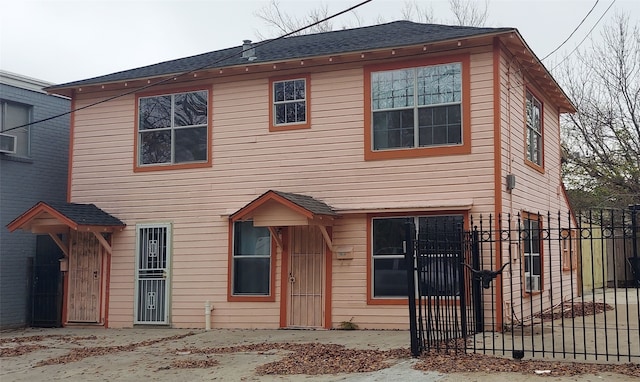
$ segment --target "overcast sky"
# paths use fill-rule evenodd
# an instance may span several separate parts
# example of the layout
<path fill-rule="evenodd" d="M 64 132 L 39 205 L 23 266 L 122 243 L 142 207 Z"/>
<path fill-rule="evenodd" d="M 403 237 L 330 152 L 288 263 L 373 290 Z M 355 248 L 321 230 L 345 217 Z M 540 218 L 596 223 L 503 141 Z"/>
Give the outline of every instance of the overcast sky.
<path fill-rule="evenodd" d="M 102 75 L 215 50 L 241 45 L 243 39 L 259 40 L 259 34 L 269 37 L 276 36 L 254 13 L 269 4 L 269 0 L 9 0 L 0 0 L 0 69 L 58 84 Z M 542 58 L 561 44 L 570 35 L 597 0 L 490 0 L 487 26 L 517 28 L 538 57 Z M 333 20 L 335 27 L 347 26 L 370 25 L 381 19 L 392 21 L 401 19 L 404 0 L 375 0 L 357 9 L 357 16 L 346 14 Z M 322 4 L 326 4 L 331 14 L 358 3 L 363 0 L 280 0 L 281 9 L 301 17 Z M 568 53 L 582 40 L 613 0 L 600 0 L 591 15 L 563 48 L 545 62 L 548 67 Z M 602 28 L 616 13 L 625 12 L 636 24 L 640 18 L 640 0 L 618 0 L 591 34 L 597 38 Z M 446 0 L 418 0 L 418 4 L 429 4 L 432 8 L 439 23 L 450 23 L 453 17 Z"/>

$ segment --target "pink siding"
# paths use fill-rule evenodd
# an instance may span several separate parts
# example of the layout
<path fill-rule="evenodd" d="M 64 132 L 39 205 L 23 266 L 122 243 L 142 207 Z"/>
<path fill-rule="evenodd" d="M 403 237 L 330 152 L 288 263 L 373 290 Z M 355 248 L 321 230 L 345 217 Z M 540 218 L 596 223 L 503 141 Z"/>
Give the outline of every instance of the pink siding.
<path fill-rule="evenodd" d="M 557 229 L 557 211 L 562 214 L 562 228 L 566 226 L 569 207 L 562 191 L 560 162 L 561 158 L 560 145 L 559 114 L 557 109 L 532 82 L 531 78 L 523 74 L 523 68 L 510 60 L 503 51 L 500 64 L 501 86 L 502 91 L 501 98 L 502 157 L 501 170 L 503 182 L 508 172 L 516 175 L 516 187 L 510 194 L 503 185 L 502 197 L 503 203 L 502 213 L 513 215 L 524 212 L 544 214 L 543 229 Z M 531 89 L 543 104 L 544 172 L 538 171 L 525 163 L 525 93 L 527 88 Z M 563 295 L 570 295 L 570 287 L 577 284 L 575 272 L 562 271 L 562 257 L 558 242 L 551 242 L 551 248 L 544 246 L 544 287 L 543 298 L 536 296 L 531 304 L 527 298 L 523 307 L 525 315 L 532 308 L 539 311 L 541 300 L 548 304 L 544 307 L 550 306 L 548 295 L 553 282 L 554 296 L 560 296 L 563 288 Z M 524 282 L 521 267 L 522 258 L 518 248 L 512 248 L 513 259 L 511 274 L 515 286 Z M 520 299 L 519 295 L 510 296 L 509 280 L 503 282 L 505 294 L 505 315 L 513 309 L 520 313 L 520 305 L 511 303 Z M 546 221 L 546 212 L 552 212 L 551 228 Z M 503 262 L 509 261 L 508 249 L 504 247 Z"/>
<path fill-rule="evenodd" d="M 204 301 L 213 302 L 213 327 L 275 328 L 279 326 L 281 254 L 276 254 L 275 302 L 227 302 L 228 216 L 269 189 L 309 194 L 341 209 L 399 199 L 409 205 L 424 205 L 425 200 L 473 200 L 472 213 L 494 212 L 494 187 L 493 56 L 490 48 L 477 48 L 471 55 L 471 104 L 472 154 L 423 158 L 367 161 L 363 160 L 363 67 L 336 67 L 332 71 L 311 72 L 311 129 L 275 132 L 269 132 L 268 76 L 257 75 L 207 82 L 194 82 L 187 85 L 213 85 L 213 166 L 209 168 L 133 173 L 135 96 L 131 95 L 75 113 L 72 202 L 94 203 L 127 223 L 127 229 L 115 235 L 111 275 L 109 323 L 114 327 L 132 327 L 134 306 L 135 224 L 172 222 L 173 241 L 171 273 L 171 324 L 176 327 L 204 327 Z M 354 246 L 353 260 L 333 260 L 332 313 L 333 326 L 351 319 L 362 328 L 396 328 L 406 326 L 407 306 L 367 305 L 366 214 L 348 213 L 333 226 L 333 244 Z M 518 176 L 518 188 L 513 195 L 503 194 L 506 209 L 512 196 L 514 204 L 535 208 L 558 208 L 560 201 L 544 196 L 546 205 L 533 204 L 551 189 L 556 190 L 559 177 L 554 159 L 547 159 L 547 173 L 541 174 L 522 166 L 522 90 L 512 89 L 510 104 L 504 94 L 501 99 L 503 130 L 508 126 L 506 107 L 511 107 L 514 134 L 510 153 L 503 136 L 502 171 L 505 175 L 510 156 Z M 545 107 L 545 141 L 557 139 L 556 125 L 548 121 L 558 119 L 551 107 Z M 78 94 L 76 106 L 80 107 L 116 93 L 105 92 L 96 94 Z M 558 156 L 558 146 L 550 143 L 545 145 L 547 157 Z M 503 58 L 501 78 L 505 90 L 506 64 Z"/>

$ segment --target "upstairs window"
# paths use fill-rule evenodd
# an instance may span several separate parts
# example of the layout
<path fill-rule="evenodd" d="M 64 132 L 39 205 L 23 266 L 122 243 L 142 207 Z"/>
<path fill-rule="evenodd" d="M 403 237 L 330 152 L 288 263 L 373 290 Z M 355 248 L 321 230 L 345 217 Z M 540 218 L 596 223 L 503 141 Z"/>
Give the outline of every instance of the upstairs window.
<path fill-rule="evenodd" d="M 526 159 L 530 162 L 538 166 L 542 166 L 543 151 L 542 142 L 542 104 L 531 92 L 527 91 L 526 94 Z"/>
<path fill-rule="evenodd" d="M 23 157 L 30 157 L 30 130 L 29 126 L 22 126 L 25 125 L 31 122 L 31 111 L 32 107 L 28 105 L 0 100 L 0 132 L 4 134 L 10 135 L 15 137 L 15 154 L 12 155 Z M 14 128 L 18 126 L 24 127 Z"/>
<path fill-rule="evenodd" d="M 309 76 L 304 76 L 282 79 L 272 79 L 270 82 L 271 117 L 270 130 L 274 131 L 283 130 L 301 129 L 310 127 L 309 118 Z"/>
<path fill-rule="evenodd" d="M 470 105 L 470 54 L 458 54 L 449 56 L 427 57 L 409 61 L 364 66 L 364 160 L 408 158 L 442 155 L 458 155 L 471 153 Z"/>
<path fill-rule="evenodd" d="M 139 97 L 138 102 L 138 156 L 137 160 L 138 166 L 192 164 L 206 164 L 210 159 L 209 136 L 209 102 L 207 89 L 187 92 Z"/>
<path fill-rule="evenodd" d="M 436 146 L 441 145 L 458 145 L 462 143 L 462 63 L 445 64 L 388 71 L 372 72 L 371 77 L 371 97 L 373 116 L 373 150 L 380 150 Z"/>

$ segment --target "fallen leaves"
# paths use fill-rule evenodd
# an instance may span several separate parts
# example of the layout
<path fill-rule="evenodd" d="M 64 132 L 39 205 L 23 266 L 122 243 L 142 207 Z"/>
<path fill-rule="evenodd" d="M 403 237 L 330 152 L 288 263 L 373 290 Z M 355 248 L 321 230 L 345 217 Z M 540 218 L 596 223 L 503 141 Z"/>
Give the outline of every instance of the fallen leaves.
<path fill-rule="evenodd" d="M 6 347 L 0 348 L 0 357 L 12 357 L 19 356 L 30 353 L 30 352 L 41 349 L 47 347 L 40 345 L 19 345 L 14 347 Z"/>
<path fill-rule="evenodd" d="M 210 355 L 241 353 L 276 356 L 277 360 L 259 365 L 255 370 L 256 375 L 312 375 L 373 372 L 390 367 L 399 360 L 410 358 L 409 349 L 401 348 L 389 350 L 348 348 L 344 345 L 316 343 L 265 342 L 261 343 L 221 347 L 191 347 L 169 350 L 170 357 L 165 357 L 165 364 L 155 371 L 174 369 L 203 369 L 219 366 L 221 362 Z M 640 378 L 640 365 L 636 363 L 620 364 L 609 363 L 605 364 L 553 361 L 529 360 L 525 361 L 479 354 L 464 353 L 464 343 L 449 343 L 439 349 L 425 352 L 414 366 L 417 370 L 447 373 L 472 373 L 476 372 L 491 373 L 503 372 L 520 373 L 544 377 L 573 376 L 589 374 L 615 373 Z M 112 346 L 80 346 L 80 340 L 97 340 L 95 336 L 39 336 L 6 338 L 1 340 L 0 357 L 16 357 L 41 349 L 51 347 L 45 340 L 63 341 L 78 346 L 69 350 L 67 354 L 39 361 L 35 366 L 55 365 L 76 362 L 89 357 L 97 357 L 120 352 L 130 352 L 140 348 L 187 337 L 196 333 L 189 333 Z M 593 310 L 600 309 L 594 305 Z"/>
<path fill-rule="evenodd" d="M 52 335 L 38 335 L 34 336 L 15 337 L 7 338 L 0 338 L 0 345 L 5 345 L 0 348 L 0 358 L 5 357 L 11 357 L 20 356 L 41 349 L 47 348 L 47 346 L 42 345 L 26 344 L 24 343 L 36 342 L 40 342 L 53 339 L 53 340 L 76 344 L 81 340 L 94 340 L 98 338 L 95 336 L 86 336 L 82 337 L 76 336 Z"/>
<path fill-rule="evenodd" d="M 537 370 L 550 370 L 550 373 L 539 374 L 539 376 L 572 376 L 590 374 L 596 375 L 609 372 L 630 376 L 640 377 L 640 364 L 629 363 L 625 364 L 604 364 L 569 362 L 532 360 L 522 361 L 479 354 L 473 354 L 437 352 L 426 352 L 420 357 L 420 361 L 414 366 L 415 369 L 425 371 L 437 371 L 443 373 L 463 373 L 482 372 L 486 373 L 505 372 L 532 374 Z"/>
<path fill-rule="evenodd" d="M 68 354 L 61 356 L 44 360 L 39 362 L 35 365 L 36 367 L 41 366 L 57 364 L 63 364 L 80 361 L 85 358 L 126 351 L 132 351 L 140 347 L 148 346 L 162 342 L 180 339 L 193 335 L 194 331 L 189 333 L 138 342 L 125 345 L 102 347 L 82 347 L 71 350 Z"/>
<path fill-rule="evenodd" d="M 177 353 L 204 354 L 220 354 L 246 352 L 252 352 L 260 354 L 275 350 L 283 351 L 283 358 L 257 367 L 256 371 L 257 375 L 286 375 L 299 374 L 312 375 L 346 373 L 356 373 L 376 371 L 390 367 L 393 361 L 399 358 L 408 358 L 410 354 L 408 349 L 378 350 L 347 349 L 344 345 L 332 344 L 308 343 L 295 344 L 291 343 L 260 343 L 255 344 L 213 348 L 196 348 L 178 349 Z"/>
<path fill-rule="evenodd" d="M 35 335 L 32 336 L 0 338 L 0 345 L 3 345 L 7 343 L 15 343 L 36 342 L 40 342 L 51 339 L 57 340 L 65 342 L 73 342 L 81 340 L 96 340 L 97 336 L 94 335 L 90 336 L 78 336 L 56 335 Z"/>
<path fill-rule="evenodd" d="M 219 365 L 219 361 L 214 359 L 208 358 L 207 359 L 193 360 L 175 360 L 170 364 L 170 368 L 207 368 Z"/>
<path fill-rule="evenodd" d="M 615 308 L 611 305 L 599 302 L 587 301 L 583 302 L 565 302 L 558 306 L 540 313 L 537 313 L 533 316 L 545 320 L 555 320 L 563 317 L 566 318 L 571 318 L 587 316 L 602 313 L 605 311 L 609 311 Z"/>
<path fill-rule="evenodd" d="M 375 371 L 391 367 L 391 362 L 396 358 L 398 353 L 394 351 L 347 349 L 344 345 L 309 344 L 299 345 L 293 353 L 288 354 L 280 360 L 259 366 L 256 370 L 257 375 L 278 375 L 301 374 L 311 375 L 345 373 L 358 373 Z M 409 355 L 407 350 L 405 356 Z"/>

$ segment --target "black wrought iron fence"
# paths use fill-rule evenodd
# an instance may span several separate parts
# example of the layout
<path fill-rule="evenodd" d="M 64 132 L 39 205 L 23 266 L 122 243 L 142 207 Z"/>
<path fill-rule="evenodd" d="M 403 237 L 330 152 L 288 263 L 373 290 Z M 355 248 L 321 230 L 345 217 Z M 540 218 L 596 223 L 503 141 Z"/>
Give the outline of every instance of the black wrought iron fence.
<path fill-rule="evenodd" d="M 640 362 L 640 268 L 639 207 L 621 211 L 592 211 L 577 215 L 554 213 L 521 213 L 513 215 L 470 217 L 468 222 L 450 218 L 431 219 L 429 224 L 407 227 L 407 263 L 412 354 L 417 355 L 426 350 L 453 350 L 508 355 L 516 357 L 550 357 L 600 359 Z"/>

